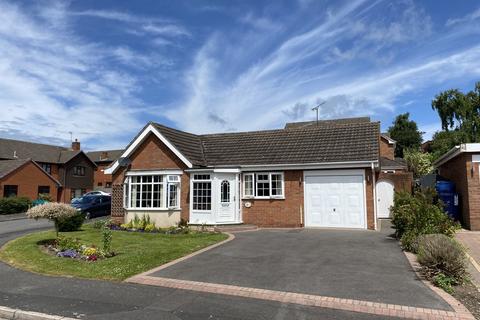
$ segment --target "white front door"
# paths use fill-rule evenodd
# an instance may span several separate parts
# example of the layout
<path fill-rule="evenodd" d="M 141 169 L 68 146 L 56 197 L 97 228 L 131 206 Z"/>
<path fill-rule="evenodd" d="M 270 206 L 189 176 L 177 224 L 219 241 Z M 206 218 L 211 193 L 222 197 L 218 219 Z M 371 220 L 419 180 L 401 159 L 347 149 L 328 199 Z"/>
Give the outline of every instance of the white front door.
<path fill-rule="evenodd" d="M 215 191 L 216 189 L 216 223 L 223 223 L 236 222 L 236 217 L 237 207 L 236 203 L 238 200 L 237 194 L 236 175 L 234 174 L 216 174 L 215 180 L 216 186 Z"/>
<path fill-rule="evenodd" d="M 366 228 L 364 204 L 365 204 L 363 174 L 353 175 L 329 175 L 309 173 L 305 172 L 305 226 L 310 227 L 364 228 Z"/>
<path fill-rule="evenodd" d="M 377 206 L 377 218 L 390 218 L 390 207 L 393 206 L 394 200 L 394 185 L 389 181 L 382 180 L 382 181 L 377 182 L 376 186 Z"/>

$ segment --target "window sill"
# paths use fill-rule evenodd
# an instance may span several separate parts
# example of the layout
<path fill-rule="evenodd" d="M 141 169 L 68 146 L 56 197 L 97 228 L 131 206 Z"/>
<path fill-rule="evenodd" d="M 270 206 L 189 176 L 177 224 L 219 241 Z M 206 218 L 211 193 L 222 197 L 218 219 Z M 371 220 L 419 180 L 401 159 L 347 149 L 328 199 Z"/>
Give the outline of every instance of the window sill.
<path fill-rule="evenodd" d="M 249 200 L 285 200 L 285 197 L 283 196 L 280 196 L 276 197 L 244 197 L 240 200 L 248 201 Z"/>
<path fill-rule="evenodd" d="M 179 211 L 182 209 L 180 208 L 126 208 L 124 207 L 125 210 L 132 211 Z"/>

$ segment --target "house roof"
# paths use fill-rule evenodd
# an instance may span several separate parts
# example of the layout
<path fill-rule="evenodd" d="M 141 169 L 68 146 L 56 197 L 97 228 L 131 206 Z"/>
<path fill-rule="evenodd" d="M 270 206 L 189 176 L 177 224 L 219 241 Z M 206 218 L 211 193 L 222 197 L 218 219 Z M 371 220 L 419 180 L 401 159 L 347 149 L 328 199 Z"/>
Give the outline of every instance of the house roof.
<path fill-rule="evenodd" d="M 68 162 L 78 155 L 85 152 L 80 150 L 78 151 L 65 147 L 51 145 L 17 140 L 0 138 L 0 159 L 10 160 L 23 159 L 30 159 L 36 162 L 63 164 Z M 95 164 L 92 160 L 92 163 L 95 167 Z"/>
<path fill-rule="evenodd" d="M 318 121 L 318 125 L 323 125 L 342 124 L 346 124 L 361 123 L 370 122 L 370 118 L 368 117 L 353 117 L 351 118 L 330 119 L 328 120 L 320 120 Z M 304 122 L 292 122 L 286 123 L 285 128 L 286 129 L 295 129 L 304 128 L 317 125 L 317 121 L 306 121 Z"/>
<path fill-rule="evenodd" d="M 454 147 L 441 156 L 433 163 L 434 167 L 438 168 L 440 166 L 461 154 L 462 153 L 480 153 L 480 143 L 465 143 Z"/>
<path fill-rule="evenodd" d="M 361 121 L 354 126 L 349 122 L 326 122 L 319 126 L 305 126 L 298 128 L 230 133 L 197 135 L 170 128 L 156 123 L 152 123 L 157 130 L 186 157 L 191 161 L 194 166 L 229 166 L 283 164 L 299 164 L 362 161 L 377 161 L 379 152 L 378 140 L 379 134 L 379 122 Z"/>
<path fill-rule="evenodd" d="M 2 178 L 6 176 L 18 168 L 22 166 L 29 161 L 31 160 L 29 159 L 22 159 L 18 160 L 0 160 L 0 178 Z"/>
<path fill-rule="evenodd" d="M 33 163 L 35 166 L 51 179 L 60 187 L 61 183 L 48 173 L 36 163 L 30 159 L 16 159 L 14 160 L 0 160 L 0 179 L 8 175 L 19 168 L 23 166 L 29 162 Z"/>
<path fill-rule="evenodd" d="M 380 165 L 382 169 L 406 169 L 407 167 L 406 161 L 404 159 L 400 158 L 396 158 L 393 160 L 383 157 L 381 157 L 380 160 Z"/>
<path fill-rule="evenodd" d="M 28 142 L 24 141 L 0 138 L 0 159 L 25 159 L 29 158 L 37 162 L 60 163 L 67 157 L 61 156 L 61 152 L 70 151 L 69 148 L 44 144 Z"/>
<path fill-rule="evenodd" d="M 122 149 L 120 150 L 107 150 L 95 151 L 87 152 L 86 155 L 94 162 L 112 162 L 116 160 L 120 157 L 124 150 Z"/>

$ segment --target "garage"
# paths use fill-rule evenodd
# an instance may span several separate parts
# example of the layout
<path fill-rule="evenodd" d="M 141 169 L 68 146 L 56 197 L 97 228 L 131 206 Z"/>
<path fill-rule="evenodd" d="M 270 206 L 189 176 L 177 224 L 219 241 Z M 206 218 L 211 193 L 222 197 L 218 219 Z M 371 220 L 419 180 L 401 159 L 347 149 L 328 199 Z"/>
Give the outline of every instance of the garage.
<path fill-rule="evenodd" d="M 319 171 L 305 172 L 305 227 L 355 228 L 366 228 L 365 209 L 365 197 L 364 174 L 364 170 L 347 170 L 343 171 Z"/>

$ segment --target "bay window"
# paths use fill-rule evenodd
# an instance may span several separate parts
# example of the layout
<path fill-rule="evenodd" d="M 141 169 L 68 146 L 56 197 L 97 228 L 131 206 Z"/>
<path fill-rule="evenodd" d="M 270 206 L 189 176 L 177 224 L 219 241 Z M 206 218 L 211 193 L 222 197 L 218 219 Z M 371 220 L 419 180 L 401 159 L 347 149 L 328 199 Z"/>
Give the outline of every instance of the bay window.
<path fill-rule="evenodd" d="M 128 209 L 178 209 L 180 206 L 180 175 L 174 175 L 160 174 L 150 175 L 131 175 L 126 178 L 124 182 L 124 207 Z"/>
<path fill-rule="evenodd" d="M 283 173 L 279 172 L 262 172 L 260 173 L 247 173 L 243 174 L 243 189 L 245 198 L 284 198 L 284 177 Z"/>

